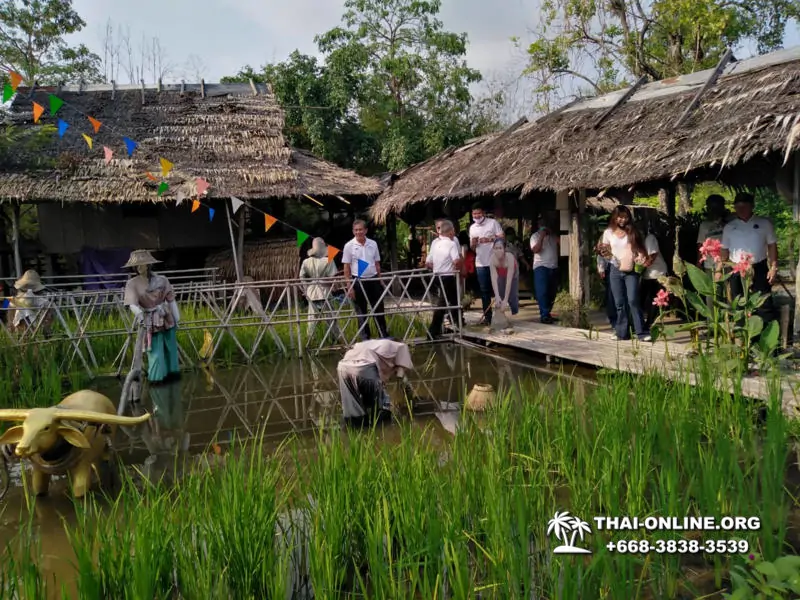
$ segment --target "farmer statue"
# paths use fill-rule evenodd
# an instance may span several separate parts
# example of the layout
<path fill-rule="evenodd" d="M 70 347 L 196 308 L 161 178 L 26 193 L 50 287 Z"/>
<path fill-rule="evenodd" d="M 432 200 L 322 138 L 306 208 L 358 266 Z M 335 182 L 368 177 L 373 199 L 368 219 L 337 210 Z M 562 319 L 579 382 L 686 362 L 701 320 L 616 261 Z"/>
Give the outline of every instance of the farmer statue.
<path fill-rule="evenodd" d="M 124 305 L 129 307 L 134 314 L 137 322 L 143 326 L 144 346 L 148 356 L 148 380 L 152 383 L 160 383 L 168 379 L 177 378 L 180 373 L 176 335 L 176 330 L 180 317 L 172 286 L 167 277 L 152 272 L 152 265 L 161 262 L 157 260 L 146 250 L 136 250 L 131 253 L 129 260 L 123 267 L 134 269 L 137 274 L 126 283 L 124 295 Z"/>
<path fill-rule="evenodd" d="M 385 386 L 394 377 L 401 379 L 408 398 L 413 398 L 413 390 L 405 372 L 413 368 L 409 347 L 403 343 L 384 338 L 364 341 L 355 344 L 344 356 L 337 368 L 340 394 L 345 420 L 362 420 L 366 417 L 377 420 L 391 413 L 391 400 Z"/>
<path fill-rule="evenodd" d="M 12 310 L 9 316 L 9 323 L 13 331 L 22 331 L 34 325 L 41 310 L 47 306 L 48 300 L 41 294 L 45 289 L 38 273 L 34 270 L 28 270 L 14 284 L 17 293 L 10 303 Z M 52 314 L 46 314 L 42 323 L 44 329 L 46 330 L 52 320 Z"/>

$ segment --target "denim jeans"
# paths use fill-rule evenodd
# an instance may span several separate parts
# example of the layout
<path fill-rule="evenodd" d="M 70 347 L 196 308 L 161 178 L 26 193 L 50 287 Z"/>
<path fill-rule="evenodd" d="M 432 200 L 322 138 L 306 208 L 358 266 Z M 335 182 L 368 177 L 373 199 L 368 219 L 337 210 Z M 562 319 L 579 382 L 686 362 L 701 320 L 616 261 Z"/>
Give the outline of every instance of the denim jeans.
<path fill-rule="evenodd" d="M 641 308 L 639 291 L 640 275 L 634 272 L 622 272 L 617 267 L 612 265 L 609 274 L 610 283 L 616 309 L 617 317 L 615 329 L 618 339 L 630 339 L 628 313 L 633 323 L 634 331 L 638 337 L 646 336 Z"/>
<path fill-rule="evenodd" d="M 491 322 L 492 312 L 490 307 L 493 293 L 490 269 L 489 267 L 476 267 L 476 273 L 480 289 L 483 314 L 486 322 Z"/>
<path fill-rule="evenodd" d="M 550 317 L 556 294 L 557 269 L 542 266 L 538 266 L 533 269 L 534 289 L 536 300 L 539 308 L 540 320 L 546 319 Z"/>
<path fill-rule="evenodd" d="M 617 313 L 610 281 L 610 273 L 611 267 L 609 264 L 605 269 L 605 277 L 603 278 L 603 282 L 605 290 L 605 308 L 607 317 L 612 328 L 616 329 Z"/>

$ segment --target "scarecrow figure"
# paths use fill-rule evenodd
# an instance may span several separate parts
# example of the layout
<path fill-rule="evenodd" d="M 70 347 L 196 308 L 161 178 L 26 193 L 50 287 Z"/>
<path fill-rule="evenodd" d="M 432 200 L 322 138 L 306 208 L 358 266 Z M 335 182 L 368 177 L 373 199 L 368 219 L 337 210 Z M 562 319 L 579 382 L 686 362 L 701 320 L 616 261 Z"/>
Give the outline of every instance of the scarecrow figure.
<path fill-rule="evenodd" d="M 132 268 L 138 273 L 127 282 L 124 294 L 124 305 L 129 307 L 143 327 L 145 336 L 144 347 L 148 356 L 148 380 L 152 383 L 164 382 L 168 378 L 176 378 L 180 373 L 176 335 L 176 328 L 180 320 L 180 316 L 173 289 L 169 281 L 165 276 L 153 273 L 151 265 L 162 262 L 157 260 L 146 250 L 134 250 L 124 268 Z"/>
<path fill-rule="evenodd" d="M 28 270 L 14 284 L 17 293 L 10 303 L 13 308 L 12 314 L 8 316 L 12 331 L 19 331 L 27 329 L 35 323 L 39 313 L 47 304 L 47 299 L 40 294 L 45 288 L 41 281 L 38 273 L 34 270 Z M 47 315 L 42 326 L 46 329 L 52 319 L 51 315 Z"/>

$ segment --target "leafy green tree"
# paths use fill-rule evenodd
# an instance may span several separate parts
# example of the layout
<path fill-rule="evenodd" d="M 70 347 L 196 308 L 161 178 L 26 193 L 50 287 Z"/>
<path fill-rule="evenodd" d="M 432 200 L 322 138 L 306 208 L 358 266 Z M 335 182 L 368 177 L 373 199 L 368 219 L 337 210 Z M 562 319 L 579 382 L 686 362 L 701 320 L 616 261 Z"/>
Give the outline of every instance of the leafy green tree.
<path fill-rule="evenodd" d="M 530 61 L 527 73 L 533 77 L 539 94 L 539 109 L 550 110 L 563 99 L 558 92 L 564 88 L 578 90 L 580 95 L 600 94 L 628 85 L 643 75 L 658 80 L 712 67 L 717 63 L 728 47 L 734 48 L 745 42 L 755 42 L 760 53 L 780 48 L 788 21 L 800 14 L 800 0 L 655 0 L 646 2 L 639 0 L 544 0 L 541 12 L 541 23 L 528 50 Z"/>
<path fill-rule="evenodd" d="M 101 81 L 100 59 L 84 45 L 68 46 L 63 37 L 81 30 L 86 24 L 72 7 L 72 0 L 1 0 L 0 5 L 0 67 L 20 73 L 28 84 L 34 81 L 41 85 L 56 84 L 61 81 L 66 82 L 84 81 L 88 83 Z"/>

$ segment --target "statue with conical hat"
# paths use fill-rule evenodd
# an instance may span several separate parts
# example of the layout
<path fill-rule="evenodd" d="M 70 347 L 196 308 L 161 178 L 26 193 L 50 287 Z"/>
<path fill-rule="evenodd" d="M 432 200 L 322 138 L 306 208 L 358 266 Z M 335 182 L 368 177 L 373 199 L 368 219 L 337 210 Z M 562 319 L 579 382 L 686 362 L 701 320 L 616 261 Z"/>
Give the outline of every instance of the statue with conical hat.
<path fill-rule="evenodd" d="M 47 304 L 47 300 L 40 294 L 45 288 L 38 273 L 34 270 L 28 270 L 13 284 L 17 292 L 9 303 L 12 309 L 8 322 L 13 330 L 23 330 L 32 326 L 40 312 Z M 43 325 L 46 329 L 52 319 L 52 315 L 46 315 Z"/>
<path fill-rule="evenodd" d="M 146 337 L 144 346 L 148 356 L 148 380 L 152 383 L 159 383 L 178 376 L 180 372 L 176 334 L 176 329 L 180 319 L 180 314 L 175 298 L 174 291 L 167 277 L 153 272 L 151 266 L 160 262 L 146 250 L 134 250 L 124 268 L 132 269 L 137 273 L 125 285 L 124 302 L 143 325 Z"/>

